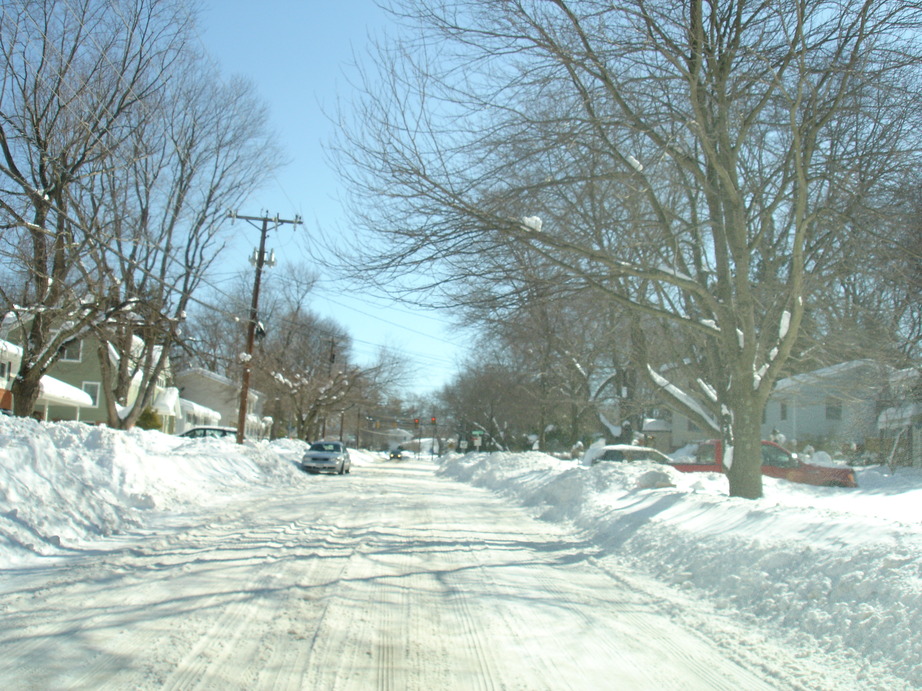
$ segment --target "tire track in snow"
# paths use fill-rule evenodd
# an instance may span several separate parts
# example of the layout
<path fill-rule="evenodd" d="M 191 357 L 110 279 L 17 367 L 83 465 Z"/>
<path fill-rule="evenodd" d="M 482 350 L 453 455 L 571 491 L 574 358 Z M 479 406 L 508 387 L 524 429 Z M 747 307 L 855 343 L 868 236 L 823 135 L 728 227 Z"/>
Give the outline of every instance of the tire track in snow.
<path fill-rule="evenodd" d="M 251 496 L 213 510 L 203 522 L 165 538 L 144 537 L 136 551 L 122 549 L 74 564 L 67 577 L 45 571 L 34 585 L 23 575 L 21 592 L 4 596 L 4 625 L 21 626 L 23 633 L 0 631 L 0 677 L 22 688 L 71 688 L 116 689 L 207 688 L 261 690 L 469 689 L 704 688 L 767 688 L 764 678 L 739 671 L 725 651 L 709 651 L 692 627 L 675 625 L 674 603 L 657 596 L 657 585 L 631 592 L 631 581 L 613 577 L 593 561 L 596 549 L 555 526 L 541 523 L 489 492 L 433 476 L 432 466 L 363 469 L 347 482 L 305 480 L 305 486 Z M 78 600 L 88 609 L 82 613 L 67 610 Z"/>
<path fill-rule="evenodd" d="M 323 534 L 322 544 L 311 544 L 313 558 L 306 559 L 306 568 L 294 568 L 304 566 L 304 561 L 292 565 L 285 574 L 290 592 L 282 618 L 285 624 L 274 631 L 274 644 L 267 645 L 269 652 L 255 672 L 255 680 L 251 688 L 284 691 L 297 691 L 310 688 L 324 688 L 313 686 L 308 680 L 316 658 L 315 650 L 318 646 L 325 622 L 331 611 L 330 605 L 338 584 L 343 578 L 349 563 L 349 554 L 342 555 L 343 542 L 341 529 L 319 531 Z"/>

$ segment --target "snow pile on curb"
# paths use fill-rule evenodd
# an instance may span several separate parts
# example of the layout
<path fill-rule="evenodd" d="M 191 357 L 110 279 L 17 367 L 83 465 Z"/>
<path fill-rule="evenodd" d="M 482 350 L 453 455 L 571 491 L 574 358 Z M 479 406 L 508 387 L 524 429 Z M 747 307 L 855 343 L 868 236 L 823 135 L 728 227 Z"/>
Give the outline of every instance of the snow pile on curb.
<path fill-rule="evenodd" d="M 656 578 L 705 595 L 716 607 L 733 609 L 778 632 L 793 646 L 806 651 L 820 647 L 829 654 L 864 659 L 907 681 L 907 688 L 922 688 L 922 534 L 917 507 L 922 503 L 922 473 L 917 469 L 902 469 L 892 477 L 877 467 L 859 470 L 859 490 L 813 487 L 765 478 L 765 498 L 754 501 L 726 497 L 726 478 L 710 473 L 684 474 L 673 469 L 637 464 L 607 463 L 589 467 L 539 454 L 483 454 L 449 456 L 441 463 L 440 474 L 503 494 L 534 511 L 535 515 L 548 521 L 569 521 L 608 554 Z M 669 477 L 674 487 L 663 487 L 649 478 Z"/>
<path fill-rule="evenodd" d="M 143 525 L 145 510 L 173 510 L 187 506 L 202 506 L 259 486 L 290 484 L 291 474 L 301 472 L 287 459 L 304 447 L 302 442 L 286 442 L 289 446 L 275 446 L 266 442 L 236 445 L 226 440 L 210 439 L 190 440 L 143 430 L 121 431 L 74 422 L 47 424 L 24 418 L 5 417 L 0 418 L 0 567 L 18 557 L 55 554 L 63 544 L 74 544 Z"/>

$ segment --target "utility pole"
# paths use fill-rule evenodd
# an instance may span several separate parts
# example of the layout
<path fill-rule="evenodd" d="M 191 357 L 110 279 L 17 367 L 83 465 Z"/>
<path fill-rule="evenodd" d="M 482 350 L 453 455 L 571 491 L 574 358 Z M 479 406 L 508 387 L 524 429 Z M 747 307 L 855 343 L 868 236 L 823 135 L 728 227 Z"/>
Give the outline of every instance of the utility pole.
<path fill-rule="evenodd" d="M 270 222 L 274 224 L 273 228 L 286 224 L 300 225 L 302 221 L 299 215 L 292 220 L 280 219 L 277 215 L 273 217 L 264 216 L 260 217 L 246 216 L 239 215 L 235 212 L 230 212 L 229 216 L 232 220 L 239 219 L 246 221 L 257 227 L 255 222 L 261 222 L 261 230 L 259 248 L 255 257 L 255 278 L 248 323 L 245 352 L 241 359 L 243 368 L 240 400 L 238 414 L 236 442 L 241 445 L 244 441 L 252 357 L 258 321 L 258 305 L 262 268 L 266 264 L 265 247 Z"/>

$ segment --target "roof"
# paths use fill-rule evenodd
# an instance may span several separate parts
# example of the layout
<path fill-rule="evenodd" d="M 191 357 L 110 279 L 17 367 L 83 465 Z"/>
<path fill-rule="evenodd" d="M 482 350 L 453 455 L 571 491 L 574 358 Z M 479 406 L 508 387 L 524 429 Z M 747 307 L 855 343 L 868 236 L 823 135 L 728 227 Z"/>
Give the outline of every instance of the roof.
<path fill-rule="evenodd" d="M 237 384 L 227 377 L 203 368 L 189 368 L 175 374 L 174 376 L 178 378 L 188 376 L 197 376 L 224 384 L 230 386 L 236 386 Z"/>
<path fill-rule="evenodd" d="M 205 417 L 212 417 L 217 420 L 221 420 L 221 413 L 205 406 L 183 398 L 179 399 L 180 410 Z"/>
<path fill-rule="evenodd" d="M 878 426 L 882 429 L 895 429 L 908 426 L 912 424 L 916 421 L 922 423 L 922 404 L 913 402 L 902 406 L 888 408 L 882 411 L 878 419 Z"/>
<path fill-rule="evenodd" d="M 893 372 L 893 368 L 886 364 L 867 359 L 862 359 L 845 362 L 792 376 L 777 381 L 774 388 L 773 394 L 795 394 L 806 388 L 825 383 L 838 381 L 843 382 L 853 381 L 857 373 L 864 371 L 874 376 L 888 376 Z M 878 382 L 884 384 L 883 380 Z"/>
<path fill-rule="evenodd" d="M 667 432 L 671 431 L 671 427 L 670 423 L 664 420 L 656 418 L 648 418 L 643 420 L 642 431 L 645 432 Z"/>
<path fill-rule="evenodd" d="M 90 407 L 94 405 L 91 397 L 83 390 L 52 377 L 45 375 L 40 380 L 40 391 L 39 402 L 57 405 L 65 405 L 81 407 Z"/>
<path fill-rule="evenodd" d="M 177 404 L 179 400 L 179 390 L 175 387 L 167 387 L 158 394 L 154 402 L 153 407 L 158 413 L 166 415 L 174 415 Z"/>

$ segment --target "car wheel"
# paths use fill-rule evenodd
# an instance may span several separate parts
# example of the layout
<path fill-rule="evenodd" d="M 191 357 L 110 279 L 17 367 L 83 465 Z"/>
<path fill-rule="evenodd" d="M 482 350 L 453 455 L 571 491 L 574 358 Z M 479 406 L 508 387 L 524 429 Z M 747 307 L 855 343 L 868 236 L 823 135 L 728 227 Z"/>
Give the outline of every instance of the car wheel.
<path fill-rule="evenodd" d="M 345 463 L 341 464 L 338 470 L 338 474 L 342 475 L 343 473 L 344 475 L 344 464 Z"/>
<path fill-rule="evenodd" d="M 348 474 L 351 472 L 351 465 L 345 469 L 345 473 Z"/>

